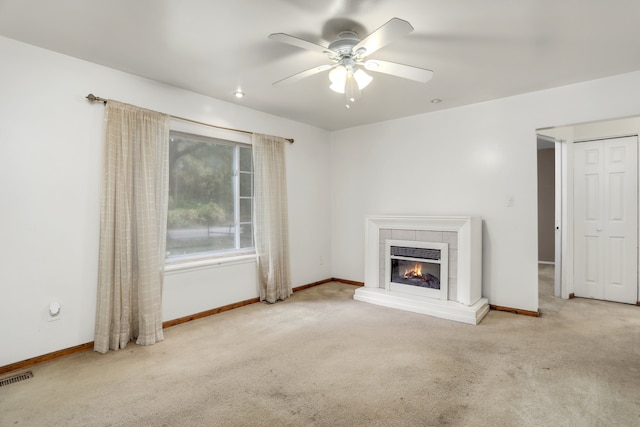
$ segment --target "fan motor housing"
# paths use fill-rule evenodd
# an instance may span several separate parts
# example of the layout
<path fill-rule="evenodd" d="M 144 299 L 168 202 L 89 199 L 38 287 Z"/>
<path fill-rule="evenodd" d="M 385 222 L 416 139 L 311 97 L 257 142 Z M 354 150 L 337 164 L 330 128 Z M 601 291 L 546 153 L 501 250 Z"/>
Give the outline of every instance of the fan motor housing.
<path fill-rule="evenodd" d="M 330 50 L 340 53 L 342 55 L 348 55 L 352 53 L 353 47 L 357 45 L 360 41 L 356 33 L 352 31 L 343 31 L 338 34 L 337 39 L 328 46 Z"/>

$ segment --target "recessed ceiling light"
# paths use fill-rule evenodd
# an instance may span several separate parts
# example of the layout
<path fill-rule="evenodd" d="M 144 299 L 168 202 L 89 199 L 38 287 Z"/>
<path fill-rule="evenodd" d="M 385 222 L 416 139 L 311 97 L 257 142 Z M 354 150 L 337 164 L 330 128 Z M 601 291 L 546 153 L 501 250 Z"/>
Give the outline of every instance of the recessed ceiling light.
<path fill-rule="evenodd" d="M 237 98 L 243 98 L 245 96 L 244 92 L 240 91 L 242 90 L 236 90 L 238 91 L 234 92 L 234 96 Z"/>
<path fill-rule="evenodd" d="M 435 98 L 437 99 L 432 99 L 430 102 L 434 104 L 436 104 L 442 102 L 442 99 L 439 99 Z"/>

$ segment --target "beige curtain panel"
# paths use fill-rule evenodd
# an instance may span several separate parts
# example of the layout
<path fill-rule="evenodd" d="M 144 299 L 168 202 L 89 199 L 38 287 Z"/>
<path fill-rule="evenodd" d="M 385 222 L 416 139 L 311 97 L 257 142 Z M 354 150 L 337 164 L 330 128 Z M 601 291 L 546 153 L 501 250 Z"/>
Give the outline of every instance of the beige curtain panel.
<path fill-rule="evenodd" d="M 252 134 L 252 147 L 254 166 L 254 205 L 255 218 L 254 229 L 255 243 L 258 261 L 258 268 L 260 300 L 271 303 L 288 298 L 292 293 L 290 273 L 288 219 L 287 189 L 286 182 L 285 151 L 286 139 L 278 137 L 258 134 Z"/>
<path fill-rule="evenodd" d="M 170 116 L 109 100 L 105 108 L 105 132 L 100 234 L 98 290 L 94 350 L 105 354 L 109 349 L 117 350 L 126 346 L 128 342 L 135 339 L 137 344 L 148 345 L 163 340 L 161 302 L 165 251 L 168 167 L 168 148 Z"/>

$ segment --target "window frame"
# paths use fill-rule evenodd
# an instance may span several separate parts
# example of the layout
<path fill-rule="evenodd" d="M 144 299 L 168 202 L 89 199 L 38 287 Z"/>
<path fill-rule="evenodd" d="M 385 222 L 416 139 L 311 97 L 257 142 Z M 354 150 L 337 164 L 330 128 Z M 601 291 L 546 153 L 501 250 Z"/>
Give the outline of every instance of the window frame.
<path fill-rule="evenodd" d="M 187 254 L 169 256 L 165 256 L 164 263 L 166 272 L 191 268 L 200 268 L 210 266 L 218 266 L 222 264 L 252 262 L 256 257 L 254 236 L 251 237 L 253 246 L 245 248 L 241 248 L 241 234 L 238 228 L 244 224 L 251 224 L 253 234 L 254 219 L 253 206 L 254 189 L 253 176 L 254 172 L 253 163 L 250 172 L 240 170 L 240 147 L 253 149 L 249 135 L 235 135 L 230 132 L 207 127 L 200 125 L 196 126 L 178 121 L 172 121 L 170 132 L 170 139 L 166 142 L 170 145 L 172 136 L 179 135 L 203 142 L 233 147 L 233 159 L 232 163 L 233 173 L 233 194 L 234 216 L 233 220 L 234 234 L 234 249 Z M 251 221 L 242 221 L 240 214 L 240 199 L 251 199 Z M 251 174 L 251 196 L 241 196 L 240 189 L 241 174 Z"/>

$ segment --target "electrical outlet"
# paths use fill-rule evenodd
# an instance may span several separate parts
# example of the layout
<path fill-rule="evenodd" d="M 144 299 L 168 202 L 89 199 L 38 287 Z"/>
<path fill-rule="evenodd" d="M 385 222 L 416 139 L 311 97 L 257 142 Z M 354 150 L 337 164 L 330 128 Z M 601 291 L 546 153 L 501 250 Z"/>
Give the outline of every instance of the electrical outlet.
<path fill-rule="evenodd" d="M 506 206 L 509 207 L 513 207 L 515 203 L 515 197 L 512 195 L 508 195 L 506 201 Z"/>

